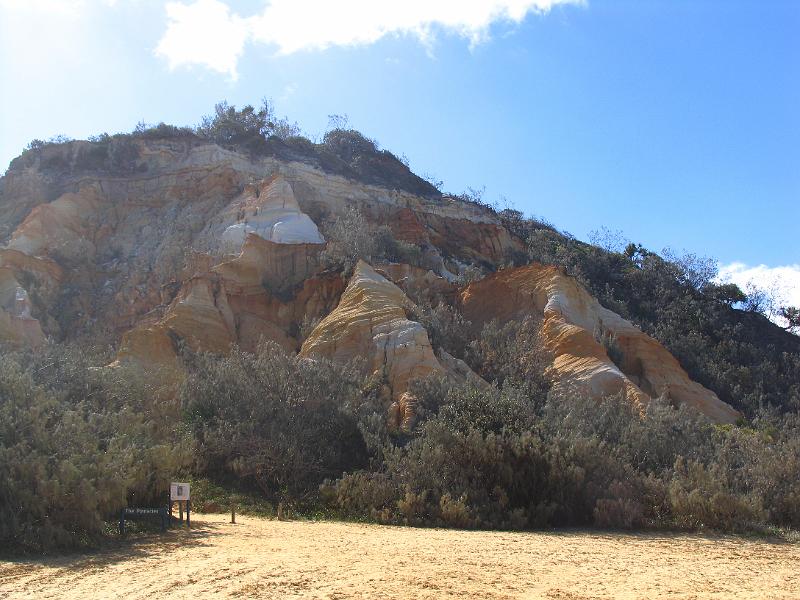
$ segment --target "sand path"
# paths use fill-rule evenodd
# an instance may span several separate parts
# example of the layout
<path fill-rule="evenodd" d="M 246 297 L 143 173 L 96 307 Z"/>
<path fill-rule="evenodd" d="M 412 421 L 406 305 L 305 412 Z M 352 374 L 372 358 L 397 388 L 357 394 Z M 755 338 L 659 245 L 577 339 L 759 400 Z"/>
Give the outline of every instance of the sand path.
<path fill-rule="evenodd" d="M 0 598 L 128 599 L 250 597 L 273 598 L 552 598 L 556 599 L 617 598 L 800 598 L 800 545 L 737 538 L 654 534 L 613 534 L 586 532 L 527 533 L 481 532 L 407 528 L 328 522 L 282 522 L 239 516 L 232 526 L 227 515 L 197 515 L 192 531 L 174 531 L 100 554 L 0 562 Z"/>

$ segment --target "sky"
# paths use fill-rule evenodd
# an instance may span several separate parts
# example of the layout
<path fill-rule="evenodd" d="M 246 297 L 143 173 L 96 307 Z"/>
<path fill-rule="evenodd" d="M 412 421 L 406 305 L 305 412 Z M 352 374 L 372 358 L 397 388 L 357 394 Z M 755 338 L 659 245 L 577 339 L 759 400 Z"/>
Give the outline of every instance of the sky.
<path fill-rule="evenodd" d="M 194 125 L 222 99 L 238 106 L 258 103 L 265 97 L 313 138 L 323 135 L 331 114 L 347 115 L 350 124 L 398 155 L 406 155 L 414 171 L 443 181 L 448 192 L 485 188 L 484 199 L 540 217 L 584 240 L 603 226 L 656 251 L 666 247 L 718 259 L 722 275 L 744 287 L 750 281 L 772 290 L 783 304 L 800 302 L 800 0 L 0 0 L 0 172 L 34 138 L 45 139 L 59 134 L 78 139 L 102 132 L 131 131 L 139 121 Z"/>

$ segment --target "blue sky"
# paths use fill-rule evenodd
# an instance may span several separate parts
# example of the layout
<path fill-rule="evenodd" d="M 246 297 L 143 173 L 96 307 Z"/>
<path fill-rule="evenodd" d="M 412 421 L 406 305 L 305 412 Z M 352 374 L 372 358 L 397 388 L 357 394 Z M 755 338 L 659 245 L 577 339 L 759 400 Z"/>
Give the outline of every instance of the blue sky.
<path fill-rule="evenodd" d="M 79 139 L 97 132 L 130 131 L 138 121 L 195 124 L 222 98 L 239 105 L 271 97 L 277 108 L 313 136 L 323 134 L 330 114 L 348 114 L 352 125 L 396 153 L 407 155 L 415 172 L 434 174 L 450 192 L 485 186 L 487 201 L 506 199 L 513 207 L 544 218 L 584 240 L 602 225 L 656 250 L 667 246 L 717 258 L 728 275 L 742 284 L 750 278 L 767 287 L 774 283 L 797 305 L 800 301 L 800 3 L 795 0 L 744 1 L 634 0 L 327 0 L 179 0 L 0 0 L 0 170 L 32 139 L 62 134 Z"/>

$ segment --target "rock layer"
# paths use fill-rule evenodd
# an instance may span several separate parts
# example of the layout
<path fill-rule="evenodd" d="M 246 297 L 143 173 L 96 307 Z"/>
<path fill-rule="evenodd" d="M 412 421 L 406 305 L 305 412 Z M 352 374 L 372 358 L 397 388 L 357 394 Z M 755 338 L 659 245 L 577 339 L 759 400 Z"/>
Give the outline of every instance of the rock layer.
<path fill-rule="evenodd" d="M 262 183 L 259 187 L 251 186 L 244 198 L 236 203 L 236 222 L 227 227 L 222 235 L 222 243 L 225 251 L 238 253 L 248 236 L 254 234 L 265 240 L 280 244 L 323 244 L 324 240 L 315 223 L 300 208 L 295 198 L 291 184 L 282 175 L 277 175 Z"/>
<path fill-rule="evenodd" d="M 407 311 L 413 304 L 398 287 L 379 274 L 369 265 L 360 260 L 338 305 L 333 312 L 320 322 L 305 341 L 300 352 L 302 356 L 319 356 L 343 363 L 359 357 L 366 358 L 369 372 L 379 375 L 388 387 L 391 400 L 398 400 L 407 391 L 410 380 L 445 372 L 435 355 L 425 328 L 420 323 L 407 319 Z"/>
<path fill-rule="evenodd" d="M 18 282 L 10 268 L 2 267 L 0 271 L 0 339 L 15 347 L 36 347 L 44 343 L 44 336 L 39 321 L 31 315 L 32 306 L 27 292 Z"/>
<path fill-rule="evenodd" d="M 676 404 L 686 404 L 718 423 L 734 423 L 741 415 L 712 392 L 691 379 L 675 358 L 658 342 L 618 315 L 603 307 L 573 278 L 566 276 L 557 267 L 532 264 L 524 267 L 503 270 L 467 287 L 460 295 L 460 305 L 465 317 L 478 326 L 492 319 L 497 319 L 502 323 L 534 314 L 543 316 L 542 332 L 545 343 L 555 357 L 551 370 L 558 387 L 575 391 L 599 399 L 605 396 L 622 393 L 634 404 L 643 406 L 658 396 Z M 613 349 L 618 365 L 609 356 L 607 347 Z"/>

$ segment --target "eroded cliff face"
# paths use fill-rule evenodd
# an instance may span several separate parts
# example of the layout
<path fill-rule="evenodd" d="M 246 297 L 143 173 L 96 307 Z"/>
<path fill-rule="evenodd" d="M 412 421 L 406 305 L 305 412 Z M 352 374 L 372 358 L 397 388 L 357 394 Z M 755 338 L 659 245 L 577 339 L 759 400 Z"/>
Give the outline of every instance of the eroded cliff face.
<path fill-rule="evenodd" d="M 533 314 L 543 317 L 543 336 L 556 359 L 550 369 L 557 386 L 569 386 L 597 398 L 622 391 L 634 404 L 643 405 L 655 396 L 690 405 L 719 423 L 735 420 L 739 414 L 692 380 L 665 348 L 591 298 L 577 283 L 554 268 L 535 264 L 501 271 L 463 289 L 457 286 L 459 271 L 472 263 L 495 269 L 524 247 L 487 208 L 446 197 L 422 197 L 333 175 L 309 164 L 268 157 L 256 159 L 209 144 L 189 144 L 174 140 L 139 140 L 128 172 L 60 170 L 39 163 L 13 169 L 1 180 L 0 217 L 5 228 L 5 246 L 0 249 L 0 341 L 18 347 L 33 347 L 47 340 L 118 343 L 118 360 L 182 376 L 181 350 L 226 352 L 234 345 L 253 351 L 263 339 L 276 342 L 287 351 L 345 361 L 361 358 L 382 383 L 391 421 L 400 428 L 412 425 L 416 400 L 409 394 L 409 381 L 434 373 L 485 384 L 467 365 L 431 345 L 427 330 L 410 317 L 415 308 L 409 297 L 457 305 L 476 328 L 494 318 L 505 321 Z M 418 246 L 425 266 L 374 261 L 373 266 L 362 261 L 350 276 L 324 265 L 325 225 L 355 205 L 371 227 L 387 226 L 396 238 Z M 74 164 L 77 151 L 86 152 L 86 142 L 78 142 L 47 158 L 52 165 Z M 614 347 L 615 363 L 606 348 Z"/>
<path fill-rule="evenodd" d="M 7 341 L 16 346 L 36 347 L 44 343 L 44 336 L 39 322 L 31 316 L 32 307 L 28 293 L 19 283 L 11 269 L 2 266 L 0 270 L 0 310 L 0 338 Z"/>
<path fill-rule="evenodd" d="M 360 260 L 336 308 L 316 326 L 304 343 L 300 352 L 301 356 L 321 356 L 340 362 L 347 362 L 359 357 L 366 359 L 370 372 L 377 373 L 388 386 L 387 395 L 396 401 L 408 388 L 409 381 L 443 371 L 436 357 L 425 329 L 421 324 L 406 317 L 413 304 L 398 287 L 379 274 L 367 263 Z"/>
<path fill-rule="evenodd" d="M 325 242 L 318 227 L 355 204 L 373 225 L 393 226 L 410 213 L 420 220 L 416 233 L 406 232 L 409 240 L 450 239 L 449 232 L 454 226 L 469 229 L 475 246 L 454 241 L 430 250 L 466 260 L 476 256 L 490 261 L 500 256 L 512 240 L 485 209 L 457 202 L 432 200 L 331 175 L 305 163 L 285 162 L 272 158 L 253 159 L 211 144 L 187 145 L 173 140 L 138 142 L 139 161 L 133 173 L 115 177 L 104 172 L 56 174 L 41 165 L 13 170 L 4 177 L 0 216 L 7 230 L 6 251 L 22 254 L 29 264 L 17 268 L 39 278 L 49 269 L 33 265 L 37 261 L 52 261 L 65 273 L 63 278 L 47 274 L 54 297 L 43 298 L 33 311 L 45 334 L 59 339 L 95 335 L 116 340 L 154 310 L 163 312 L 186 279 L 184 269 L 194 253 L 209 255 L 211 266 L 229 261 L 245 251 L 239 263 L 229 264 L 229 269 L 247 269 L 247 262 L 273 261 L 269 268 L 254 267 L 273 288 L 287 288 L 286 276 L 299 283 L 315 271 L 315 258 Z M 49 165 L 74 162 L 77 142 L 59 149 L 65 156 L 48 156 Z M 263 241 L 279 245 L 266 252 Z M 257 241 L 247 242 L 251 233 Z"/>
<path fill-rule="evenodd" d="M 435 354 L 426 330 L 420 323 L 409 318 L 409 313 L 413 312 L 414 305 L 399 287 L 381 275 L 367 263 L 360 260 L 336 308 L 315 327 L 301 348 L 300 355 L 307 357 L 320 356 L 343 364 L 360 359 L 365 361 L 368 373 L 384 384 L 383 395 L 389 407 L 390 422 L 395 426 L 407 429 L 412 425 L 416 400 L 408 390 L 411 380 L 424 378 L 434 374 L 453 377 L 457 381 L 480 379 L 464 363 L 442 352 Z"/>
<path fill-rule="evenodd" d="M 622 393 L 633 403 L 642 407 L 654 398 L 660 397 L 676 405 L 687 404 L 716 422 L 734 423 L 741 415 L 709 390 L 691 380 L 679 363 L 661 344 L 615 313 L 603 307 L 574 279 L 563 274 L 557 267 L 535 264 L 503 270 L 469 286 L 460 293 L 459 304 L 466 318 L 478 325 L 497 318 L 501 323 L 531 315 L 543 317 L 542 338 L 554 357 L 551 369 L 557 387 L 582 393 L 597 398 Z"/>

